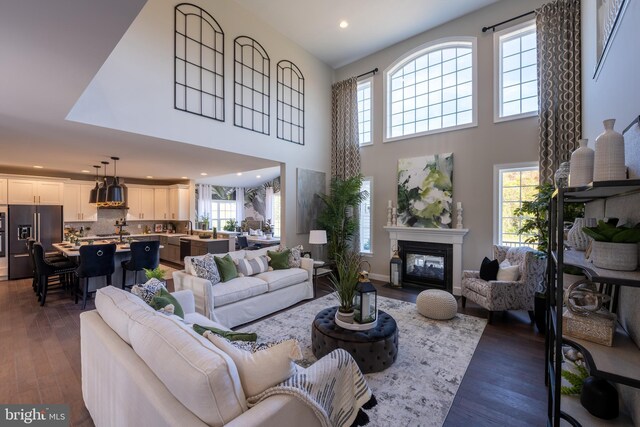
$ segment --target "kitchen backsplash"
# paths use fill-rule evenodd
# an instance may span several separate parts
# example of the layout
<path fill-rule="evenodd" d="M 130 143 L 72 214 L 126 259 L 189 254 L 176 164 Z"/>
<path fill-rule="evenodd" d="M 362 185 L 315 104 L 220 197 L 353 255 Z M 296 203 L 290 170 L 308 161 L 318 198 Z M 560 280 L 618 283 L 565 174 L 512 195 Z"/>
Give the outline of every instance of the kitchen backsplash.
<path fill-rule="evenodd" d="M 98 220 L 95 222 L 64 222 L 65 227 L 71 227 L 77 230 L 84 226 L 85 235 L 98 235 L 115 234 L 116 230 L 115 223 L 126 215 L 126 211 L 118 209 L 98 209 Z M 144 232 L 146 226 L 149 232 L 153 233 L 155 228 L 155 224 L 162 224 L 165 229 L 169 228 L 169 224 L 173 224 L 176 232 L 181 233 L 188 231 L 188 221 L 128 221 L 128 225 L 125 230 L 132 234 L 140 234 Z"/>

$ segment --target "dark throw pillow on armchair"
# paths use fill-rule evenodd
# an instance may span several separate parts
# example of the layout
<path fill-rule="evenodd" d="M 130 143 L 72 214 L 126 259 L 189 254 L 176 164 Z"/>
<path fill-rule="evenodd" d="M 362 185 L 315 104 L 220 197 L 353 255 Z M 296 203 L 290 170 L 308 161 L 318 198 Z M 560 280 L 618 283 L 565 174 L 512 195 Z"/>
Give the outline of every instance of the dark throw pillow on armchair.
<path fill-rule="evenodd" d="M 499 264 L 498 260 L 489 260 L 486 256 L 482 262 L 480 269 L 480 278 L 486 281 L 496 280 L 499 269 Z"/>

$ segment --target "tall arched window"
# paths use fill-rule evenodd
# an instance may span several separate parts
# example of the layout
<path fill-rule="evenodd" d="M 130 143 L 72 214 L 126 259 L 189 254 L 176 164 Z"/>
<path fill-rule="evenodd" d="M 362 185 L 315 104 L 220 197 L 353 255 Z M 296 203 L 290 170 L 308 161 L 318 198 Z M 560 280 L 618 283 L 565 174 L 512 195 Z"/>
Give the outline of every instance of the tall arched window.
<path fill-rule="evenodd" d="M 270 59 L 265 49 L 255 40 L 246 36 L 240 36 L 235 39 L 234 48 L 234 125 L 268 135 L 270 134 L 269 120 L 270 116 Z"/>
<path fill-rule="evenodd" d="M 385 119 L 385 141 L 389 141 L 476 125 L 476 90 L 475 85 L 476 39 L 471 37 L 443 39 L 421 46 L 398 60 L 385 72 Z"/>
<path fill-rule="evenodd" d="M 197 6 L 183 2 L 175 7 L 174 70 L 174 108 L 224 122 L 224 34 L 218 23 L 209 13 Z"/>
<path fill-rule="evenodd" d="M 304 145 L 304 78 L 299 68 L 293 62 L 286 60 L 281 60 L 277 65 L 277 138 L 303 145 Z"/>

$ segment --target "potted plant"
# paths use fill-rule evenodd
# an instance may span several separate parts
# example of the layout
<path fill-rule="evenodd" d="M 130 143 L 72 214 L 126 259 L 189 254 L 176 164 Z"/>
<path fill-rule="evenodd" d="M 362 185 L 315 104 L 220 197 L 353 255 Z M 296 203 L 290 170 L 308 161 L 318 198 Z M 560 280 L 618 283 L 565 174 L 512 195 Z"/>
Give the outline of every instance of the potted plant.
<path fill-rule="evenodd" d="M 203 230 L 208 230 L 209 228 L 209 219 L 208 215 L 205 214 L 201 216 L 201 226 Z"/>
<path fill-rule="evenodd" d="M 335 263 L 335 272 L 331 272 L 329 277 L 331 284 L 335 291 L 339 301 L 339 307 L 336 315 L 342 321 L 348 323 L 353 323 L 354 312 L 354 308 L 353 304 L 358 282 L 361 259 L 359 252 L 353 250 L 349 250 L 337 255 Z"/>
<path fill-rule="evenodd" d="M 617 219 L 607 222 L 600 220 L 596 227 L 583 227 L 583 231 L 590 237 L 594 239 L 591 245 L 591 249 L 589 258 L 596 267 L 607 269 L 623 271 L 632 271 L 636 269 L 638 265 L 638 242 L 640 242 L 640 223 L 636 224 L 635 227 L 617 226 Z"/>
<path fill-rule="evenodd" d="M 228 219 L 223 227 L 223 230 L 233 232 L 235 232 L 237 227 L 237 221 L 233 219 Z"/>
<path fill-rule="evenodd" d="M 262 231 L 264 234 L 265 238 L 270 239 L 272 236 L 272 227 L 271 220 L 269 219 L 267 219 L 264 223 L 262 227 Z"/>
<path fill-rule="evenodd" d="M 166 280 L 164 278 L 166 271 L 167 270 L 161 269 L 159 266 L 154 269 L 144 269 L 147 281 L 151 279 L 157 279 L 157 280 L 166 284 Z"/>
<path fill-rule="evenodd" d="M 364 199 L 368 196 L 367 192 L 361 190 L 363 177 L 359 175 L 354 177 L 345 179 L 334 177 L 330 183 L 330 194 L 318 194 L 325 207 L 318 216 L 318 224 L 320 228 L 326 230 L 328 243 L 328 259 L 336 260 L 348 251 L 359 228 L 358 216 L 354 214 Z"/>
<path fill-rule="evenodd" d="M 554 185 L 547 183 L 534 187 L 538 191 L 531 200 L 523 201 L 521 207 L 514 209 L 514 216 L 521 218 L 520 226 L 517 232 L 520 235 L 524 235 L 528 236 L 524 241 L 529 244 L 535 244 L 540 252 L 540 256 L 546 256 L 549 240 L 548 232 L 549 222 L 548 216 L 549 204 L 554 191 Z M 534 307 L 536 328 L 541 332 L 545 330 L 546 324 L 546 282 L 542 282 L 539 289 L 535 294 L 535 303 Z M 584 209 L 584 204 L 572 204 L 568 203 L 564 205 L 564 217 L 566 221 L 574 221 L 577 217 L 582 216 Z"/>

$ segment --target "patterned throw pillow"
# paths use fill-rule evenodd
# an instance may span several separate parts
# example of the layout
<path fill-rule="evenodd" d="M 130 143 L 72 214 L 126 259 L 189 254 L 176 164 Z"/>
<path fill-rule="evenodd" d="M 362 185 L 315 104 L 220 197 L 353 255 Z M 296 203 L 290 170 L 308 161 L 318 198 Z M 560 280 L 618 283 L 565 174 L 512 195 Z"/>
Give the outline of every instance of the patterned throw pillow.
<path fill-rule="evenodd" d="M 134 285 L 131 289 L 131 293 L 139 297 L 144 300 L 147 304 L 151 304 L 151 302 L 155 296 L 160 294 L 161 290 L 165 288 L 164 282 L 159 281 L 158 279 L 153 278 L 148 280 L 145 284 L 139 285 Z"/>
<path fill-rule="evenodd" d="M 290 249 L 289 262 L 289 268 L 301 268 L 301 261 L 303 249 L 303 245 L 299 245 Z M 277 252 L 283 252 L 289 249 L 285 246 L 280 245 Z"/>
<path fill-rule="evenodd" d="M 215 257 L 211 254 L 205 254 L 201 259 L 193 258 L 191 260 L 192 265 L 197 277 L 205 279 L 210 281 L 214 285 L 220 282 L 221 280 L 220 274 L 217 265 L 215 261 Z"/>
<path fill-rule="evenodd" d="M 253 276 L 253 275 L 268 271 L 269 265 L 267 256 L 263 255 L 252 259 L 246 259 L 246 258 L 234 260 L 236 264 L 239 273 L 245 276 Z"/>

